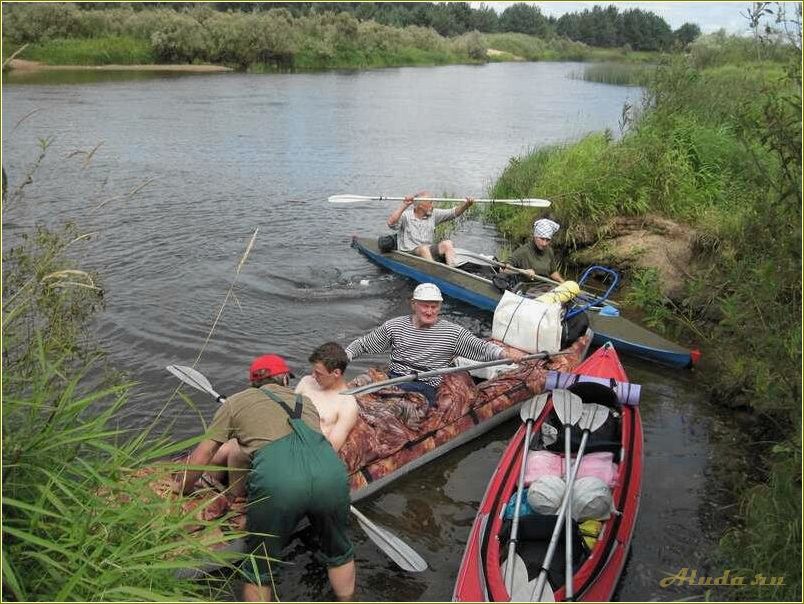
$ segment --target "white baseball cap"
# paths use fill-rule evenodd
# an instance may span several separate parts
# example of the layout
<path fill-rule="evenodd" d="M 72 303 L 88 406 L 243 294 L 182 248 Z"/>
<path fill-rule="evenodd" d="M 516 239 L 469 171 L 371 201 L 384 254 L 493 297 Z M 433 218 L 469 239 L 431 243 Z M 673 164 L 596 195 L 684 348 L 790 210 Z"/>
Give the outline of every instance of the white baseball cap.
<path fill-rule="evenodd" d="M 415 288 L 413 294 L 413 300 L 431 302 L 442 302 L 443 300 L 440 289 L 434 284 L 430 283 L 422 283 Z"/>

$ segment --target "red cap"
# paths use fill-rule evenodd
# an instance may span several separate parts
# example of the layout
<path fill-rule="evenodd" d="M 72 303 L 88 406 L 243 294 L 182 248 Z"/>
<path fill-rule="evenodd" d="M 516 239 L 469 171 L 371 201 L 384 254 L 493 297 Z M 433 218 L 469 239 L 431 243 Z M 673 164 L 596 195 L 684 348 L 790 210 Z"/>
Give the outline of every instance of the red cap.
<path fill-rule="evenodd" d="M 296 377 L 291 371 L 286 362 L 282 357 L 274 354 L 267 354 L 256 358 L 252 363 L 249 370 L 250 381 L 254 382 L 263 379 L 274 377 L 281 374 L 286 373 L 290 374 L 291 379 Z"/>

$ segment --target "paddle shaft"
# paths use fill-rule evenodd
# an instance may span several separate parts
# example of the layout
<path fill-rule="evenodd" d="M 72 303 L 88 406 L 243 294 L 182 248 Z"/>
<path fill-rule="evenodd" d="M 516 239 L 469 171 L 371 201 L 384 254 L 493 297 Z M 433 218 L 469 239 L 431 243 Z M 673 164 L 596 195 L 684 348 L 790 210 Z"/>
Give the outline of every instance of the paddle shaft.
<path fill-rule="evenodd" d="M 590 430 L 584 430 L 576 459 L 572 466 L 567 488 L 561 503 L 560 510 L 542 566 L 533 594 L 539 594 L 544 587 L 547 577 L 548 569 L 555 553 L 558 541 L 558 534 L 564 521 L 569 512 L 569 504 L 571 500 L 571 486 L 574 482 L 586 445 Z"/>
<path fill-rule="evenodd" d="M 545 199 L 531 198 L 505 199 L 472 199 L 475 203 L 516 205 L 518 206 L 543 208 L 550 207 L 551 202 Z M 406 197 L 382 196 L 370 196 L 350 195 L 333 195 L 328 198 L 329 203 L 355 203 L 367 201 L 405 201 Z M 452 203 L 466 202 L 466 198 L 414 197 L 415 201 L 443 202 Z"/>
<path fill-rule="evenodd" d="M 536 274 L 535 276 L 528 271 L 519 268 L 512 265 L 477 254 L 461 249 L 455 250 L 457 257 L 463 257 L 475 260 L 479 263 L 483 263 L 526 276 L 533 279 L 546 283 L 554 285 L 560 285 L 560 283 L 548 277 Z M 596 298 L 593 294 L 582 290 L 581 295 Z M 610 300 L 606 300 L 606 304 L 609 304 L 615 307 L 619 307 L 619 304 Z"/>
<path fill-rule="evenodd" d="M 350 505 L 350 512 L 357 517 L 361 526 L 366 534 L 375 544 L 404 570 L 416 572 L 426 570 L 427 565 L 423 558 L 402 540 L 385 529 L 374 523 L 353 506 Z M 185 383 L 212 396 L 221 402 L 225 402 L 225 398 L 215 392 L 208 380 L 199 372 L 195 371 L 201 379 L 195 378 L 184 373 L 171 371 L 178 378 Z"/>
<path fill-rule="evenodd" d="M 419 380 L 462 371 L 467 371 L 508 364 L 516 364 L 525 361 L 562 355 L 569 354 L 569 351 L 560 351 L 553 353 L 538 353 L 526 355 L 515 361 L 507 358 L 494 361 L 482 362 L 470 365 L 455 367 L 448 367 L 430 371 L 422 372 L 416 372 L 382 381 L 376 382 L 363 386 L 350 389 L 339 393 L 343 395 L 355 395 L 379 390 L 385 387 Z"/>
<path fill-rule="evenodd" d="M 526 423 L 522 457 L 518 480 L 514 513 L 508 550 L 508 555 L 505 573 L 505 580 L 506 588 L 510 595 L 513 587 L 514 571 L 514 557 L 518 534 L 522 492 L 524 487 L 524 479 L 532 429 L 535 418 L 532 417 L 535 411 L 536 403 L 535 397 L 531 403 L 529 416 Z"/>

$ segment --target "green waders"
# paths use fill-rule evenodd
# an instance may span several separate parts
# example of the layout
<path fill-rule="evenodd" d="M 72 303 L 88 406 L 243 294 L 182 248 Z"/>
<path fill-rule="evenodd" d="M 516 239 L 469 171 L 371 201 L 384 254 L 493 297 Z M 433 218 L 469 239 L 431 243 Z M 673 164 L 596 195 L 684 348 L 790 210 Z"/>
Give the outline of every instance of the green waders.
<path fill-rule="evenodd" d="M 316 556 L 328 567 L 341 566 L 354 558 L 353 547 L 348 535 L 350 496 L 345 466 L 324 436 L 310 428 L 301 418 L 303 404 L 301 396 L 297 395 L 293 411 L 279 396 L 266 389 L 260 390 L 287 411 L 292 430 L 290 434 L 256 451 L 253 456 L 248 481 L 247 527 L 249 532 L 264 534 L 248 536 L 248 552 L 255 552 L 260 581 L 255 580 L 250 563 L 246 562 L 243 569 L 253 583 L 266 584 L 269 580 L 269 568 L 266 560 L 259 559 L 267 555 L 276 560 L 293 534 L 299 521 L 307 515 L 320 541 L 320 550 Z"/>

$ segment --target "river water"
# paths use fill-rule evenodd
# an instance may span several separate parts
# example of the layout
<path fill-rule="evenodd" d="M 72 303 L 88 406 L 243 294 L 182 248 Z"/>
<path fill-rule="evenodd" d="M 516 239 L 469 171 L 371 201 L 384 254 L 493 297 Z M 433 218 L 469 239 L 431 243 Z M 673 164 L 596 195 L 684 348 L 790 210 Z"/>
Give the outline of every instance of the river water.
<path fill-rule="evenodd" d="M 150 425 L 156 418 L 180 437 L 201 431 L 200 417 L 172 394 L 177 382 L 163 369 L 167 364 L 197 364 L 222 394 L 245 387 L 249 362 L 257 353 L 278 352 L 302 373 L 310 350 L 327 339 L 347 343 L 384 320 L 405 312 L 413 284 L 376 268 L 348 246 L 352 234 L 379 234 L 392 207 L 384 204 L 332 205 L 325 200 L 331 194 L 402 195 L 424 189 L 451 196 L 483 196 L 512 156 L 609 128 L 616 137 L 623 105 L 639 103 L 640 90 L 579 81 L 569 77 L 580 65 L 569 63 L 515 63 L 311 74 L 270 75 L 224 74 L 181 76 L 78 74 L 3 81 L 3 160 L 12 193 L 31 177 L 4 213 L 4 247 L 10 246 L 21 228 L 72 220 L 93 236 L 79 254 L 84 267 L 99 271 L 105 290 L 105 308 L 96 322 L 97 336 L 113 364 L 139 382 L 121 423 L 134 430 Z M 690 375 L 625 360 L 631 381 L 643 384 L 646 469 L 639 522 L 618 597 L 625 600 L 699 598 L 701 587 L 660 588 L 659 581 L 685 567 L 706 571 L 706 557 L 716 537 L 706 522 L 712 511 L 707 489 L 713 452 L 708 437 L 719 417 L 705 407 Z M 431 569 L 419 575 L 401 573 L 355 528 L 361 600 L 449 600 L 466 537 L 488 479 L 515 425 L 510 423 L 406 477 L 360 507 L 403 538 L 427 558 Z M 291 544 L 277 590 L 282 600 L 330 599 L 324 573 L 299 540 Z M 492 228 L 471 219 L 461 221 L 452 237 L 459 246 L 492 253 L 501 242 Z M 484 336 L 490 332 L 490 318 L 460 303 L 446 301 L 442 315 Z M 189 392 L 207 420 L 214 412 L 215 402 Z M 237 267 L 256 228 L 259 232 L 234 286 Z M 50 144 L 40 166 L 32 172 L 43 140 Z M 348 371 L 352 375 L 370 364 L 362 359 Z"/>

